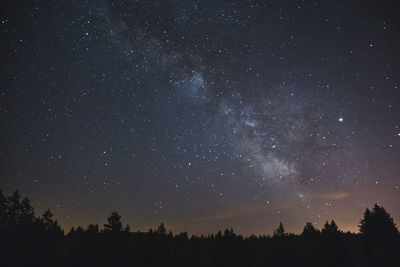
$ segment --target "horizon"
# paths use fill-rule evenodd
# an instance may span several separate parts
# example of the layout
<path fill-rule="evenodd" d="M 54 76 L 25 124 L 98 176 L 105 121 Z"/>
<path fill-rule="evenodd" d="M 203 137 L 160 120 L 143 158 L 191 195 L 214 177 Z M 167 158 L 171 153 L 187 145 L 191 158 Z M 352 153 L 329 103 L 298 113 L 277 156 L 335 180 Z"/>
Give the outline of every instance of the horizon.
<path fill-rule="evenodd" d="M 121 216 L 121 220 L 124 226 L 129 225 L 132 232 L 148 232 L 150 229 L 155 230 L 162 223 L 164 224 L 168 232 L 172 232 L 174 235 L 185 232 L 190 236 L 199 236 L 201 235 L 206 236 L 217 233 L 219 231 L 223 231 L 226 229 L 233 229 L 235 233 L 243 236 L 247 238 L 253 235 L 258 236 L 271 236 L 278 226 L 279 223 L 282 222 L 287 233 L 290 234 L 300 235 L 301 234 L 306 223 L 311 222 L 316 230 L 321 230 L 326 222 L 330 222 L 332 219 L 338 225 L 339 231 L 345 233 L 349 232 L 355 234 L 360 234 L 359 225 L 364 213 L 367 208 L 371 210 L 374 204 L 384 207 L 394 220 L 395 225 L 397 226 L 397 218 L 392 214 L 391 210 L 388 210 L 385 206 L 380 203 L 375 203 L 363 209 L 356 224 L 352 224 L 348 225 L 342 224 L 343 220 L 339 220 L 334 218 L 328 219 L 321 224 L 306 220 L 303 225 L 298 224 L 297 230 L 290 230 L 294 228 L 289 225 L 289 226 L 283 221 L 279 221 L 277 225 L 267 230 L 267 232 L 251 232 L 252 230 L 245 232 L 239 229 L 239 230 L 232 225 L 231 226 L 227 225 L 207 231 L 203 230 L 195 232 L 191 232 L 184 229 L 185 226 L 177 227 L 161 220 L 158 224 L 152 225 L 142 226 L 139 228 L 130 221 L 125 220 L 126 214 L 119 212 L 116 208 L 116 210 Z M 99 229 L 103 229 L 106 222 L 106 218 L 110 215 L 111 211 L 104 216 L 104 220 L 101 222 L 90 221 L 85 224 L 77 224 L 66 226 L 61 223 L 63 222 L 58 220 L 57 215 L 53 210 L 49 210 L 53 213 L 54 217 L 58 222 L 65 235 L 69 233 L 72 228 L 82 227 L 84 230 L 90 225 L 98 225 Z M 38 212 L 35 206 L 35 216 L 40 216 L 49 208 L 44 208 Z M 230 217 L 220 216 L 216 216 L 215 220 L 220 220 L 224 221 Z M 207 221 L 207 218 L 198 220 L 202 222 Z M 181 225 L 188 225 L 184 221 Z M 250 207 L 245 210 L 252 210 Z"/>

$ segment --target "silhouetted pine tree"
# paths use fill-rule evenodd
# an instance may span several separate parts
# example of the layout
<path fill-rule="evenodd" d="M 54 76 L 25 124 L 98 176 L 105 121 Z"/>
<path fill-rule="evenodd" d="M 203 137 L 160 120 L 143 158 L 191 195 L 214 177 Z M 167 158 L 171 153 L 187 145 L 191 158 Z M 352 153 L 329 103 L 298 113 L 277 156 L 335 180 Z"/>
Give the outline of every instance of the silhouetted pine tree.
<path fill-rule="evenodd" d="M 8 206 L 7 217 L 9 226 L 11 227 L 15 227 L 17 223 L 20 216 L 21 210 L 21 196 L 18 190 L 15 190 L 12 195 L 7 198 Z"/>
<path fill-rule="evenodd" d="M 384 208 L 377 204 L 375 204 L 371 212 L 367 207 L 363 218 L 360 223 L 359 228 L 363 238 L 364 246 L 364 250 L 366 258 L 366 262 L 368 262 L 374 266 L 400 266 L 400 264 L 396 265 L 400 262 L 400 254 L 398 249 L 400 246 L 400 234 L 391 216 Z"/>
<path fill-rule="evenodd" d="M 304 237 L 312 238 L 316 238 L 319 234 L 320 232 L 315 228 L 311 222 L 307 222 L 305 226 L 301 235 Z"/>
<path fill-rule="evenodd" d="M 276 238 L 280 238 L 285 236 L 286 235 L 283 223 L 281 222 L 280 222 L 278 227 L 274 232 L 274 237 Z"/>
<path fill-rule="evenodd" d="M 166 233 L 167 231 L 165 226 L 163 222 L 158 226 L 157 231 L 157 233 L 161 235 L 166 235 Z"/>
<path fill-rule="evenodd" d="M 104 224 L 104 231 L 107 232 L 120 232 L 122 228 L 121 217 L 117 211 L 113 211 L 111 215 L 107 218 L 108 224 Z"/>
<path fill-rule="evenodd" d="M 330 224 L 327 220 L 326 222 L 324 226 L 324 227 L 321 232 L 323 235 L 327 235 L 331 236 L 339 234 L 341 232 L 339 232 L 337 224 L 333 221 L 332 219 Z"/>
<path fill-rule="evenodd" d="M 7 221 L 7 210 L 8 206 L 7 204 L 7 200 L 3 194 L 2 190 L 0 188 L 0 230 L 6 227 Z"/>
<path fill-rule="evenodd" d="M 385 240 L 390 239 L 398 235 L 399 232 L 392 218 L 389 213 L 387 213 L 385 209 L 377 204 L 375 204 L 372 212 L 367 208 L 364 214 L 364 218 L 361 221 L 359 227 L 360 231 L 365 237 L 370 238 L 376 241 L 380 240 L 384 241 Z"/>
<path fill-rule="evenodd" d="M 32 222 L 34 218 L 34 210 L 30 203 L 29 199 L 26 196 L 22 201 L 20 205 L 20 213 L 19 222 L 22 223 L 27 224 Z"/>
<path fill-rule="evenodd" d="M 99 232 L 99 225 L 97 224 L 89 224 L 85 232 L 85 233 L 90 234 L 98 234 Z"/>

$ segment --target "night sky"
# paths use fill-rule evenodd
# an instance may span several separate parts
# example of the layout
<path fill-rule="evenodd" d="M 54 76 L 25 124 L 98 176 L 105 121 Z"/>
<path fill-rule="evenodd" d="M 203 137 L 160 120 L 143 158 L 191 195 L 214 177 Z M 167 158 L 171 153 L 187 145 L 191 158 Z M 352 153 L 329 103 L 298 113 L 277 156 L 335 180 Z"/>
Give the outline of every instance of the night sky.
<path fill-rule="evenodd" d="M 133 231 L 146 230 L 163 222 L 173 232 L 210 233 L 230 227 L 242 234 L 270 234 L 281 220 L 289 231 L 299 233 L 308 220 L 320 229 L 326 220 L 334 219 L 342 230 L 355 231 L 365 209 L 379 202 L 400 224 L 400 55 L 400 1 L 373 1 L 217 1 L 159 0 L 114 1 L 98 0 L 76 1 L 1 1 L 0 168 L 0 186 L 6 195 L 17 189 L 30 198 L 38 215 L 49 207 L 64 229 L 91 223 L 103 224 L 114 209 L 121 212 L 123 224 L 129 223 Z"/>

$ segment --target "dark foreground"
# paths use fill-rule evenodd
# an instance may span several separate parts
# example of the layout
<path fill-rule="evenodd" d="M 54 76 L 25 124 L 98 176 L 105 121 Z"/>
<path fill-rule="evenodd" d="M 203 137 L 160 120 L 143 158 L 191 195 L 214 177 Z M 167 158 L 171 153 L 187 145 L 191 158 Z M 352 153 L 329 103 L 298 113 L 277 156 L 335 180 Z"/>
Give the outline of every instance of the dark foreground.
<path fill-rule="evenodd" d="M 46 211 L 42 216 L 36 217 L 28 199 L 22 199 L 17 192 L 7 198 L 0 192 L 0 266 L 199 266 L 396 266 L 400 266 L 400 235 L 392 219 L 382 206 L 375 205 L 371 211 L 367 209 L 360 223 L 360 234 L 340 232 L 334 221 L 327 223 L 321 231 L 314 228 L 311 223 L 307 223 L 301 235 L 286 234 L 282 223 L 272 236 L 255 236 L 245 237 L 235 234 L 231 228 L 208 236 L 189 236 L 185 233 L 177 234 L 168 233 L 162 223 L 157 229 L 146 232 L 131 232 L 129 226 L 123 227 L 118 212 L 113 212 L 102 229 L 97 225 L 90 225 L 85 229 L 78 227 L 65 235 L 50 211 Z"/>

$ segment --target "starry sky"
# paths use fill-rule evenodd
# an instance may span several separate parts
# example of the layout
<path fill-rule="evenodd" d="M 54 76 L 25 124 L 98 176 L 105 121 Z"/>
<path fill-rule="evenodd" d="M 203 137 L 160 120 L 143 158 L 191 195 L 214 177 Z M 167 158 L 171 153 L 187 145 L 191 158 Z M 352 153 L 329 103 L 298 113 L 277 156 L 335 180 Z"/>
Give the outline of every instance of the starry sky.
<path fill-rule="evenodd" d="M 252 1 L 126 0 L 36 1 L 1 1 L 0 174 L 0 186 L 7 195 L 17 189 L 30 198 L 38 214 L 49 207 L 64 228 L 92 223 L 104 224 L 111 211 L 118 210 L 133 230 L 146 230 L 163 222 L 174 232 L 187 231 L 194 234 L 205 234 L 229 227 L 242 234 L 269 234 L 282 220 L 288 231 L 299 233 L 308 220 L 320 228 L 326 220 L 334 219 L 342 230 L 356 231 L 364 209 L 380 202 L 400 224 L 400 16 L 400 1 L 389 0 L 377 1 L 290 1 L 286 0 Z"/>

